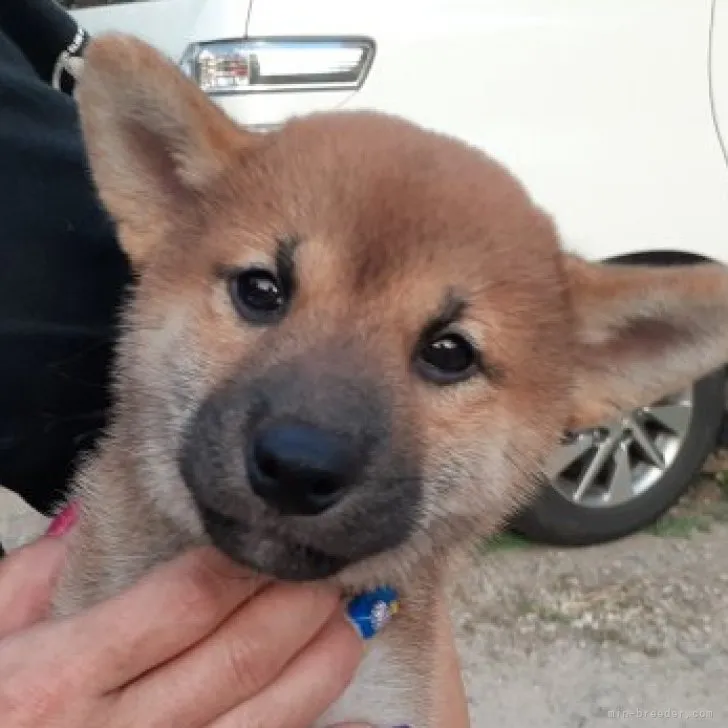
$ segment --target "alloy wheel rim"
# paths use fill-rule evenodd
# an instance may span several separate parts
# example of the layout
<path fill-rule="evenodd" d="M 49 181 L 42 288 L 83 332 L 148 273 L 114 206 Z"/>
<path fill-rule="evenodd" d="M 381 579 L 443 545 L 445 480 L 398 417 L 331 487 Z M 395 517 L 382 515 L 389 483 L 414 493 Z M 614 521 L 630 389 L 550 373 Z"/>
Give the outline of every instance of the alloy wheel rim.
<path fill-rule="evenodd" d="M 650 406 L 638 409 L 605 426 L 571 433 L 566 436 L 562 445 L 547 462 L 545 472 L 552 485 L 560 495 L 579 507 L 590 508 L 615 508 L 642 496 L 657 484 L 675 462 L 690 429 L 694 407 L 693 390 L 689 389 Z"/>

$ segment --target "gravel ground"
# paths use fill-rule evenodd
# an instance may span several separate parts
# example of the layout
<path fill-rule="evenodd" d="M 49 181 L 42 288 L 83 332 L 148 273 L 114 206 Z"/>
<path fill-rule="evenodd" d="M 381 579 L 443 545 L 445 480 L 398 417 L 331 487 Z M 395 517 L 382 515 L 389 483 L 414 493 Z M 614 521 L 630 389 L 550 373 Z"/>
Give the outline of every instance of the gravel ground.
<path fill-rule="evenodd" d="M 603 546 L 567 550 L 532 546 L 512 538 L 485 547 L 474 557 L 471 569 L 459 575 L 452 588 L 453 614 L 468 690 L 474 727 L 481 728 L 608 728 L 643 726 L 728 726 L 728 696 L 725 691 L 728 658 L 728 453 L 713 458 L 688 494 L 671 512 L 646 532 Z"/>
<path fill-rule="evenodd" d="M 472 567 L 459 574 L 451 587 L 453 612 L 475 728 L 613 728 L 639 726 L 728 726 L 728 697 L 725 692 L 728 658 L 728 489 L 709 474 L 673 513 L 648 532 L 601 547 L 563 550 L 534 547 L 512 538 L 482 548 L 473 558 Z M 22 508 L 16 499 L 0 489 L 0 537 L 11 548 L 42 532 L 46 521 Z"/>
<path fill-rule="evenodd" d="M 607 546 L 569 551 L 531 548 L 496 552 L 480 556 L 471 572 L 462 575 L 453 588 L 453 612 L 466 676 L 474 727 L 595 728 L 647 725 L 728 725 L 728 702 L 724 680 L 728 672 L 728 526 L 716 524 L 708 533 L 698 532 L 688 538 L 640 535 Z"/>

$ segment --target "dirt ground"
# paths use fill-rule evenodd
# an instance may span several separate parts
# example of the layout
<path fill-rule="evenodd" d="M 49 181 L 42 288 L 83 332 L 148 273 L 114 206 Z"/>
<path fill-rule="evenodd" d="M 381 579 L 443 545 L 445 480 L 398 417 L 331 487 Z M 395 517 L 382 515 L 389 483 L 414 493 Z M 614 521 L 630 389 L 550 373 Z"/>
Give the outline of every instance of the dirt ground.
<path fill-rule="evenodd" d="M 630 728 L 634 726 L 728 726 L 728 696 L 725 692 L 728 658 L 728 480 L 720 473 L 728 461 L 713 462 L 688 496 L 669 515 L 645 533 L 605 546 L 565 550 L 532 546 L 512 536 L 484 545 L 473 557 L 472 567 L 458 575 L 451 590 L 453 614 L 464 668 L 474 728 Z M 45 520 L 23 512 L 12 498 L 0 494 L 0 537 L 12 547 L 41 531 Z"/>
<path fill-rule="evenodd" d="M 608 545 L 566 550 L 531 546 L 510 536 L 483 548 L 474 558 L 472 569 L 461 574 L 452 588 L 454 620 L 468 688 L 473 725 L 478 728 L 630 728 L 636 726 L 728 726 L 728 698 L 725 687 L 728 668 L 728 483 L 722 471 L 727 458 L 713 463 L 681 504 L 647 532 Z"/>

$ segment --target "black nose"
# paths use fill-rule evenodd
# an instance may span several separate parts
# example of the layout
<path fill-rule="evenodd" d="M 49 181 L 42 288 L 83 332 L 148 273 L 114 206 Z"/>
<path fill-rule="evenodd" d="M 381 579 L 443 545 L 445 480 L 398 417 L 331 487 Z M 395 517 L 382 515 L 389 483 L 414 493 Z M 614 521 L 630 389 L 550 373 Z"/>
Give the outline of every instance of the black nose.
<path fill-rule="evenodd" d="M 339 501 L 345 489 L 353 460 L 352 446 L 346 439 L 334 433 L 307 425 L 286 423 L 268 426 L 255 433 L 248 449 L 247 464 L 249 481 L 254 492 L 281 513 L 296 515 L 315 515 L 329 508 Z"/>

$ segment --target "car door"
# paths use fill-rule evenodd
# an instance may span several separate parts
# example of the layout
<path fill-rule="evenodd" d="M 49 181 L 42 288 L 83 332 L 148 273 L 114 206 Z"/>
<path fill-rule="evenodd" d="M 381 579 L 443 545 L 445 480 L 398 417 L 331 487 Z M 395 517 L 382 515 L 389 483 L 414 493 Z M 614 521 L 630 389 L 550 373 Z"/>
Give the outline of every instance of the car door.
<path fill-rule="evenodd" d="M 709 56 L 710 62 L 710 89 L 717 132 L 723 158 L 728 166 L 728 0 L 713 0 L 713 9 Z M 728 249 L 728 240 L 725 244 Z"/>
<path fill-rule="evenodd" d="M 258 123 L 281 121 L 286 115 L 324 106 L 365 107 L 400 114 L 426 126 L 458 136 L 497 156 L 521 178 L 539 203 L 555 216 L 567 244 L 592 258 L 609 258 L 636 252 L 672 250 L 728 261 L 728 179 L 711 113 L 707 61 L 712 0 L 581 0 L 422 0 L 417 3 L 370 0 L 365 3 L 342 3 L 337 0 L 252 0 L 248 36 L 368 36 L 376 42 L 376 55 L 365 83 L 357 93 L 334 95 L 301 94 L 248 100 L 246 109 Z M 728 76 L 728 62 L 723 62 L 720 72 Z M 728 0 L 717 0 L 724 12 Z M 728 96 L 728 77 L 723 86 Z"/>

